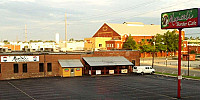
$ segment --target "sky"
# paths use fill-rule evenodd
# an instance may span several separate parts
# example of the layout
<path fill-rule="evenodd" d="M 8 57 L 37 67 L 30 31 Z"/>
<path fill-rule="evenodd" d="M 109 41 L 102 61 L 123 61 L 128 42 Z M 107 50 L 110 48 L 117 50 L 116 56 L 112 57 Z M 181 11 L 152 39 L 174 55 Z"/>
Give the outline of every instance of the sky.
<path fill-rule="evenodd" d="M 82 39 L 92 37 L 99 28 L 105 23 L 113 23 L 134 22 L 142 22 L 145 24 L 155 24 L 160 25 L 160 19 L 161 13 L 166 12 L 179 10 L 193 8 L 200 8 L 200 0 L 0 0 L 0 41 L 6 40 L 13 41 L 25 41 L 25 23 L 27 26 L 27 40 L 55 40 L 55 34 L 58 33 L 60 34 L 60 40 L 64 40 L 65 36 L 65 20 L 64 22 L 65 12 L 67 15 L 67 35 L 68 39 L 72 38 L 77 39 Z M 200 36 L 200 28 L 190 28 L 188 29 L 184 29 L 187 37 L 194 36 L 192 37 Z"/>

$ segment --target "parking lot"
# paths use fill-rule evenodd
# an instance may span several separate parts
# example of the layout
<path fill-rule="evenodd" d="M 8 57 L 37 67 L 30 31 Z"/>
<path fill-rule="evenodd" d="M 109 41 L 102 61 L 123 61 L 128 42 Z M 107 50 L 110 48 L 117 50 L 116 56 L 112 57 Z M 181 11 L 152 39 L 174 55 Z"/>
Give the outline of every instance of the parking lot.
<path fill-rule="evenodd" d="M 26 79 L 18 80 L 0 81 L 0 100 L 30 100 L 28 99 L 39 100 L 49 99 L 56 100 L 95 100 L 129 100 L 142 99 L 146 100 L 147 99 L 151 100 L 164 99 L 168 100 L 171 99 L 176 99 L 177 93 L 177 82 L 176 78 L 167 77 L 163 76 L 155 75 L 136 75 L 130 74 L 132 75 L 112 76 L 98 76 L 94 77 L 86 76 L 82 77 L 64 78 L 58 77 L 42 78 Z M 181 93 L 182 99 L 196 99 L 200 98 L 200 81 L 190 80 L 182 80 L 182 88 Z"/>

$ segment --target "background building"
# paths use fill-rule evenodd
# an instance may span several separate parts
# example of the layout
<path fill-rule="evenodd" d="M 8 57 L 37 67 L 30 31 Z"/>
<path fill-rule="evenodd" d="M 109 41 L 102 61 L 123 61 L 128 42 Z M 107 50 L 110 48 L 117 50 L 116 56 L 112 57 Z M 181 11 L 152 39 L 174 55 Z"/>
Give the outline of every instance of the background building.
<path fill-rule="evenodd" d="M 86 38 L 85 41 L 85 48 L 88 48 L 89 48 L 89 44 L 97 44 L 97 46 L 97 47 L 96 47 L 92 45 L 90 48 L 95 48 L 101 49 L 103 50 L 118 49 L 122 49 L 123 45 L 123 44 L 126 40 L 129 35 L 131 35 L 136 42 L 139 43 L 140 43 L 145 40 L 145 41 L 150 42 L 155 35 L 158 34 L 163 34 L 168 31 L 166 30 L 161 30 L 161 26 L 159 25 L 150 24 L 152 25 L 146 25 L 140 22 L 125 22 L 122 24 L 118 24 L 104 23 L 100 29 L 96 32 L 92 38 Z M 107 38 L 107 40 L 103 40 L 97 42 L 99 43 L 96 43 L 96 39 L 97 40 L 100 38 L 104 38 L 102 37 Z M 99 45 L 102 45 L 100 44 L 104 44 L 107 46 L 104 48 L 98 48 L 98 44 Z M 87 50 L 89 49 L 85 49 Z"/>

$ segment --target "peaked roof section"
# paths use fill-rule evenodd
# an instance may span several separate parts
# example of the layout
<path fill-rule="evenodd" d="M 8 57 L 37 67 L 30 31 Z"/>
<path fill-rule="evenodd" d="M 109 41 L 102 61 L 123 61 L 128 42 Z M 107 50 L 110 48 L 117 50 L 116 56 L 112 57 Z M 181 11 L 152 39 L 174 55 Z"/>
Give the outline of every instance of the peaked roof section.
<path fill-rule="evenodd" d="M 160 25 L 146 25 L 140 22 L 125 22 L 122 24 L 118 24 L 106 23 L 107 25 L 119 34 L 122 35 L 127 34 L 127 35 L 131 34 L 133 36 L 153 36 L 157 34 L 163 34 L 169 30 L 162 30 Z"/>

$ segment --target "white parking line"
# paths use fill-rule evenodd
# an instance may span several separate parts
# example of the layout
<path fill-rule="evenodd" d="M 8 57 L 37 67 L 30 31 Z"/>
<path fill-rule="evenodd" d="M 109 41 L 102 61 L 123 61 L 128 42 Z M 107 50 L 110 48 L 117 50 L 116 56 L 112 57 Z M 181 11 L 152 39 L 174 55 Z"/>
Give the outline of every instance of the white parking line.
<path fill-rule="evenodd" d="M 36 99 L 29 95 L 25 92 L 18 88 L 14 85 L 12 83 L 8 82 L 8 84 L 9 84 L 21 92 L 26 95 L 30 98 L 34 100 L 36 100 Z"/>

